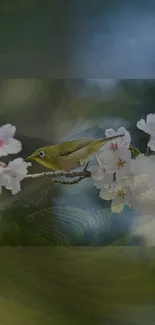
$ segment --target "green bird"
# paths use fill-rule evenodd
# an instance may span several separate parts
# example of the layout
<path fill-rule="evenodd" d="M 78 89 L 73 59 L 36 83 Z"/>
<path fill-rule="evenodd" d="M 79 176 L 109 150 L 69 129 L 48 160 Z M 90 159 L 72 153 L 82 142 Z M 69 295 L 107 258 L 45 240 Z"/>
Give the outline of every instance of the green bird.
<path fill-rule="evenodd" d="M 124 136 L 125 135 L 117 135 L 112 137 L 99 139 L 95 140 L 91 139 L 71 140 L 72 141 L 63 142 L 52 146 L 48 146 L 37 149 L 34 153 L 27 157 L 26 160 L 32 160 L 36 161 L 40 164 L 50 169 L 58 171 L 67 171 L 83 166 L 88 165 L 89 161 L 92 160 L 96 153 L 108 142 L 116 138 Z"/>

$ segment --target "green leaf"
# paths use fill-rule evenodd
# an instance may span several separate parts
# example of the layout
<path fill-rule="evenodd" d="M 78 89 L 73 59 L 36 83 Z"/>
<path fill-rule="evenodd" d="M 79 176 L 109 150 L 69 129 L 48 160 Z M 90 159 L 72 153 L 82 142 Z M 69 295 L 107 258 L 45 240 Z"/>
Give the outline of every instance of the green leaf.
<path fill-rule="evenodd" d="M 129 148 L 134 157 L 136 157 L 140 154 L 141 154 L 140 150 L 132 145 L 130 145 Z"/>

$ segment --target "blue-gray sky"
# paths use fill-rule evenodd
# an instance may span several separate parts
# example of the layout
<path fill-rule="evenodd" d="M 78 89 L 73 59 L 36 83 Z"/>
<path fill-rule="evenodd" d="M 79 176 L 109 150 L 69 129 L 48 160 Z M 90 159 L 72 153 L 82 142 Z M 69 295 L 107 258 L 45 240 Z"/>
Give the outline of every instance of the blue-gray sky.
<path fill-rule="evenodd" d="M 63 2 L 59 0 L 40 4 L 35 1 L 25 1 L 19 6 L 20 1 L 16 1 L 16 5 L 9 1 L 0 7 L 0 37 L 1 41 L 0 58 L 0 67 L 2 75 L 12 76 L 46 76 L 62 78 L 150 78 L 155 77 L 155 4 L 154 0 L 144 1 L 137 0 L 135 1 L 103 1 L 97 0 L 81 1 L 75 1 L 67 0 Z"/>

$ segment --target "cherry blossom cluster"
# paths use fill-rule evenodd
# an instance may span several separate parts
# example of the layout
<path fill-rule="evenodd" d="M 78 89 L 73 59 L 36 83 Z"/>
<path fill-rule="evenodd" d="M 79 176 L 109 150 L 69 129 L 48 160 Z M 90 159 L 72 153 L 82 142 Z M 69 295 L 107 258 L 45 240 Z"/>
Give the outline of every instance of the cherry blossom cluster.
<path fill-rule="evenodd" d="M 129 132 L 123 127 L 121 127 L 116 131 L 112 129 L 108 129 L 104 132 L 107 138 L 115 135 L 124 134 L 124 137 L 113 140 L 104 145 L 96 155 L 97 161 L 97 165 L 92 165 L 87 169 L 90 171 L 95 187 L 100 190 L 99 195 L 103 200 L 111 200 L 111 208 L 113 213 L 121 213 L 126 205 L 133 208 L 139 208 L 145 199 L 146 203 L 151 196 L 155 202 L 155 156 L 153 152 L 155 149 L 155 114 L 149 114 L 145 122 L 144 118 L 137 122 L 137 127 L 149 135 L 148 147 L 145 154 L 141 153 L 134 155 L 134 148 L 131 144 L 131 137 Z M 148 149 L 152 151 L 152 154 L 148 155 Z M 155 203 L 154 204 L 154 210 L 155 208 Z"/>
<path fill-rule="evenodd" d="M 27 168 L 32 165 L 31 164 L 30 162 L 28 163 L 23 160 L 24 159 L 19 157 L 11 161 L 7 164 L 1 161 L 0 162 L 0 193 L 2 189 L 2 187 L 4 187 L 9 190 L 10 190 L 13 195 L 17 194 L 21 189 L 20 182 L 24 179 L 28 172 Z M 1 127 L 0 128 L 0 157 L 4 157 L 10 154 L 15 154 L 19 153 L 22 149 L 22 145 L 20 141 L 14 138 L 15 132 L 16 132 L 16 128 L 10 124 L 6 124 Z"/>

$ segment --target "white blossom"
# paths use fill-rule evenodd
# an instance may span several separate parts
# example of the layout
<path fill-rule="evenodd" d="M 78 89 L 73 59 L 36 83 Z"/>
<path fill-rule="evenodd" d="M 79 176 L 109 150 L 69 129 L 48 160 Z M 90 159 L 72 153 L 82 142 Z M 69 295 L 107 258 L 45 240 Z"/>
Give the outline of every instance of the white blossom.
<path fill-rule="evenodd" d="M 105 144 L 99 151 L 96 156 L 97 158 L 99 167 L 94 168 L 90 170 L 92 174 L 92 178 L 94 179 L 95 185 L 98 188 L 103 188 L 105 184 L 111 184 L 114 178 L 114 174 L 115 174 L 115 178 L 118 179 L 122 178 L 130 173 L 130 167 L 131 151 L 128 149 L 131 141 L 131 138 L 129 132 L 123 127 L 121 127 L 116 131 L 112 129 L 107 129 L 105 132 L 106 138 L 110 137 L 121 134 L 120 135 L 124 134 L 124 137 L 114 139 Z"/>
<path fill-rule="evenodd" d="M 143 154 L 141 154 L 137 156 L 136 159 L 131 159 L 130 166 L 132 175 L 143 175 L 143 179 L 146 176 L 149 181 L 150 182 L 155 185 L 155 157 L 154 155 L 146 156 Z"/>
<path fill-rule="evenodd" d="M 146 133 L 150 135 L 150 141 L 148 143 L 148 148 L 149 146 L 152 151 L 155 151 L 155 114 L 148 114 L 146 118 L 146 122 L 144 119 L 141 119 L 141 120 L 137 122 L 137 128 L 138 128 Z"/>
<path fill-rule="evenodd" d="M 130 174 L 130 168 L 131 152 L 132 151 L 128 150 L 126 146 L 122 146 L 117 150 L 108 150 L 106 149 L 101 151 L 97 154 L 97 158 L 99 165 L 102 170 L 104 169 L 106 172 L 106 174 L 114 174 L 115 172 L 116 179 L 119 179 Z"/>
<path fill-rule="evenodd" d="M 153 135 L 152 134 L 148 143 L 148 148 L 149 146 L 151 150 L 154 151 L 155 151 L 155 136 Z"/>
<path fill-rule="evenodd" d="M 27 168 L 32 165 L 31 164 L 29 161 L 29 163 L 25 162 L 22 158 L 17 158 L 12 161 L 10 161 L 6 167 L 2 166 L 0 166 L 0 184 L 1 186 L 5 186 L 9 191 L 10 189 L 13 195 L 14 195 L 18 193 L 21 189 L 20 184 L 21 180 L 23 180 L 27 174 L 28 172 Z"/>
<path fill-rule="evenodd" d="M 144 212 L 149 214 L 151 212 L 155 211 L 155 177 L 154 173 L 155 167 L 155 156 L 150 156 L 148 157 L 143 154 L 138 155 L 135 159 L 131 159 L 130 163 L 131 175 L 131 176 L 127 178 L 130 180 L 130 191 L 132 194 L 132 204 L 137 210 L 138 211 Z"/>
<path fill-rule="evenodd" d="M 115 159 L 117 160 L 115 161 L 114 162 L 113 170 L 116 174 L 116 178 L 117 180 L 121 178 L 130 174 L 130 165 L 131 155 L 131 151 L 129 150 L 124 146 L 119 149 L 119 152 Z"/>
<path fill-rule="evenodd" d="M 0 128 L 0 156 L 6 156 L 9 154 L 15 154 L 21 151 L 22 147 L 22 145 L 20 141 L 13 138 L 16 130 L 15 126 L 13 126 L 10 124 L 6 124 L 1 127 Z"/>
<path fill-rule="evenodd" d="M 98 189 L 100 189 L 104 187 L 104 186 L 108 184 L 109 185 L 111 185 L 113 181 L 113 175 L 112 173 L 108 173 L 104 167 L 101 168 L 101 166 L 91 166 L 87 169 L 91 172 L 91 176 L 94 182 L 94 186 Z"/>
<path fill-rule="evenodd" d="M 99 194 L 102 199 L 107 200 L 112 200 L 111 207 L 112 212 L 115 213 L 121 213 L 123 210 L 125 205 L 127 205 L 131 207 L 134 205 L 134 197 L 132 193 L 132 188 L 128 181 L 123 180 L 125 181 L 117 183 L 116 181 L 116 185 L 111 187 L 108 187 L 108 186 L 103 189 L 101 189 L 100 194 Z"/>
<path fill-rule="evenodd" d="M 120 135 L 124 134 L 124 137 L 122 137 L 114 139 L 105 145 L 109 146 L 108 147 L 108 148 L 112 147 L 111 148 L 115 149 L 115 150 L 124 145 L 128 148 L 130 144 L 131 140 L 131 138 L 130 133 L 123 127 L 121 127 L 116 131 L 111 128 L 112 129 L 107 129 L 105 132 L 106 138 L 111 137 L 116 135 Z"/>
<path fill-rule="evenodd" d="M 148 135 L 154 135 L 155 137 L 155 114 L 148 114 L 146 118 L 146 122 L 144 119 L 141 119 L 141 120 L 137 122 L 137 128 L 138 128 L 146 133 L 150 134 Z"/>

